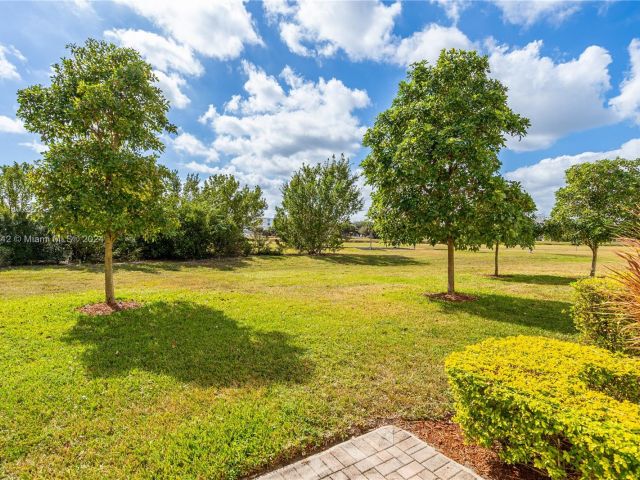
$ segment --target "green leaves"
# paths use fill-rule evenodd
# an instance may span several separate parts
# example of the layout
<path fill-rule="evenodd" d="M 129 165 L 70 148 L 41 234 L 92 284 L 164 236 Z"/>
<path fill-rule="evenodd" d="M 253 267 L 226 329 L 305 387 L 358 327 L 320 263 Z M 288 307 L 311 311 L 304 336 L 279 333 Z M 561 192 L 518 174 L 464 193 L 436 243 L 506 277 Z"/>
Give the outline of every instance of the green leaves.
<path fill-rule="evenodd" d="M 90 39 L 83 46 L 69 45 L 71 56 L 52 66 L 51 85 L 36 85 L 18 91 L 18 114 L 29 131 L 40 134 L 41 140 L 48 148 L 40 160 L 34 173 L 35 190 L 45 217 L 56 232 L 88 235 L 154 235 L 171 221 L 170 172 L 156 163 L 157 157 L 165 148 L 159 136 L 165 132 L 175 132 L 175 127 L 167 120 L 168 102 L 154 82 L 155 78 L 151 68 L 137 51 Z"/>
<path fill-rule="evenodd" d="M 511 111 L 507 104 L 506 86 L 488 76 L 488 59 L 476 53 L 452 49 L 442 52 L 435 67 L 423 62 L 412 64 L 407 80 L 400 83 L 397 95 L 390 108 L 378 116 L 374 125 L 365 135 L 363 144 L 372 150 L 362 164 L 368 183 L 374 187 L 371 215 L 382 238 L 389 243 L 414 243 L 425 238 L 432 243 L 445 242 L 454 237 L 456 248 L 476 248 L 482 243 L 478 226 L 478 210 L 481 199 L 493 188 L 492 180 L 500 165 L 497 154 L 504 145 L 507 135 L 523 136 L 529 124 L 528 120 Z"/>
<path fill-rule="evenodd" d="M 603 160 L 575 165 L 566 171 L 566 186 L 559 189 L 556 193 L 556 203 L 551 214 L 551 222 L 560 227 L 562 236 L 576 244 L 585 244 L 593 248 L 603 243 L 609 242 L 619 236 L 624 236 L 636 217 L 634 211 L 640 203 L 640 159 L 628 160 L 618 158 L 614 160 Z"/>
<path fill-rule="evenodd" d="M 356 182 L 358 176 L 351 175 L 348 161 L 343 154 L 339 160 L 335 158 L 314 166 L 304 165 L 282 189 L 283 196 L 282 205 L 276 209 L 276 216 L 274 220 L 274 226 L 281 238 L 286 244 L 308 254 L 319 254 L 326 250 L 336 251 L 343 243 L 343 231 L 351 215 L 361 209 L 363 204 Z"/>

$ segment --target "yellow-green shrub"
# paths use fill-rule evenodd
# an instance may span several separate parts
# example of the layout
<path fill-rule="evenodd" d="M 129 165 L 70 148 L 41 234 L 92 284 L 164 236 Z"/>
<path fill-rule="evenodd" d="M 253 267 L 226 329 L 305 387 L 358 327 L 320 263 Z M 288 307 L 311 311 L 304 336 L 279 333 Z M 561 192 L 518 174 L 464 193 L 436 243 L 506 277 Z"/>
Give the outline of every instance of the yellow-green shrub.
<path fill-rule="evenodd" d="M 624 315 L 615 306 L 620 297 L 621 290 L 620 283 L 608 278 L 587 278 L 573 283 L 573 304 L 571 308 L 571 314 L 575 325 L 584 340 L 612 351 L 626 351 L 629 343 L 629 330 L 624 328 L 629 323 L 629 319 Z"/>
<path fill-rule="evenodd" d="M 640 371 L 640 359 L 612 353 L 604 349 L 545 338 L 520 336 L 503 339 L 490 339 L 453 354 L 446 360 L 446 369 L 452 389 L 456 411 L 455 418 L 469 439 L 487 447 L 497 446 L 502 459 L 508 463 L 527 463 L 544 470 L 555 480 L 575 474 L 591 479 L 640 479 Z"/>

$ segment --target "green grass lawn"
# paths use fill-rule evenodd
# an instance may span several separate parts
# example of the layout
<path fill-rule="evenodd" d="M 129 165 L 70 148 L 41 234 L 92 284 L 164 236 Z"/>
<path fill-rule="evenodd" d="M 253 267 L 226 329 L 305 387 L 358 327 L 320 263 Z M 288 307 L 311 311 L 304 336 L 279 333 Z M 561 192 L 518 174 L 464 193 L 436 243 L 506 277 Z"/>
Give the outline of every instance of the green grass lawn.
<path fill-rule="evenodd" d="M 30 267 L 0 270 L 0 477 L 36 478 L 72 477 L 93 478 L 168 477 L 193 478 L 236 478 L 264 468 L 376 422 L 439 417 L 452 408 L 442 364 L 446 354 L 487 337 L 523 334 L 575 338 L 569 315 L 570 283 L 589 272 L 590 256 L 586 247 L 540 245 L 533 254 L 519 249 L 502 252 L 502 272 L 513 276 L 497 279 L 488 276 L 492 271 L 493 252 L 457 253 L 457 286 L 459 291 L 480 296 L 476 302 L 450 304 L 426 299 L 422 293 L 443 291 L 446 284 L 446 249 L 421 245 L 416 249 L 367 249 L 368 243 L 352 243 L 340 253 L 316 258 L 293 255 L 187 263 L 137 263 L 116 267 L 117 297 L 145 302 L 142 308 L 102 317 L 88 317 L 75 311 L 78 306 L 102 300 L 102 269 L 94 266 Z M 612 248 L 602 248 L 600 254 L 602 265 L 616 261 Z"/>

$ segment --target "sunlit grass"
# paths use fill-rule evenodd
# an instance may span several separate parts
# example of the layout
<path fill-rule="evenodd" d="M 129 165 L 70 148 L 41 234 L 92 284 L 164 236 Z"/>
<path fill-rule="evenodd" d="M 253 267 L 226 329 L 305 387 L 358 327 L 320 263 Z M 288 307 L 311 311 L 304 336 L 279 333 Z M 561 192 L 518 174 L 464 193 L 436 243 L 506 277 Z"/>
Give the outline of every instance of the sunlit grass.
<path fill-rule="evenodd" d="M 135 477 L 236 478 L 262 468 L 381 419 L 439 417 L 451 409 L 442 360 L 450 352 L 490 336 L 529 334 L 574 338 L 574 331 L 569 318 L 570 282 L 589 273 L 589 249 L 562 245 L 540 245 L 532 255 L 526 250 L 504 250 L 501 269 L 508 278 L 492 279 L 492 252 L 457 253 L 457 288 L 480 298 L 474 303 L 447 304 L 426 299 L 422 293 L 443 291 L 446 284 L 446 252 L 443 247 L 368 250 L 368 242 L 352 243 L 338 254 L 315 258 L 293 255 L 185 263 L 153 262 L 119 265 L 115 271 L 117 296 L 144 302 L 143 308 L 103 317 L 88 317 L 74 311 L 78 306 L 102 300 L 102 271 L 98 266 L 25 267 L 0 271 L 0 477 L 35 477 L 126 478 Z M 609 246 L 600 252 L 601 263 L 617 261 Z"/>

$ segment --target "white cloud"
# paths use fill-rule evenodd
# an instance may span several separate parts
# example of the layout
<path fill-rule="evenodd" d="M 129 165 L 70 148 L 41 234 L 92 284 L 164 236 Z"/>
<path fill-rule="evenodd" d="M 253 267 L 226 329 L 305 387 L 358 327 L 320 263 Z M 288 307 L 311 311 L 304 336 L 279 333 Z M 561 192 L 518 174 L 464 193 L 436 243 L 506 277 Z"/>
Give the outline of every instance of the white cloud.
<path fill-rule="evenodd" d="M 580 9 L 579 1 L 555 0 L 525 0 L 521 1 L 513 0 L 493 0 L 493 3 L 501 10 L 503 18 L 506 22 L 518 25 L 529 26 L 540 20 L 546 20 L 552 23 L 557 24 L 561 23 Z"/>
<path fill-rule="evenodd" d="M 241 0 L 191 1 L 159 0 L 118 0 L 150 20 L 181 44 L 189 47 L 202 55 L 218 59 L 229 59 L 238 57 L 246 44 L 255 45 L 263 45 L 262 41 L 254 29 L 252 18 Z"/>
<path fill-rule="evenodd" d="M 7 79 L 18 80 L 21 78 L 16 66 L 9 59 L 9 57 L 13 57 L 23 62 L 27 60 L 26 59 L 19 50 L 12 46 L 11 45 L 7 46 L 0 44 L 0 79 Z"/>
<path fill-rule="evenodd" d="M 158 79 L 157 83 L 159 87 L 165 94 L 171 103 L 171 105 L 179 109 L 184 108 L 190 103 L 190 98 L 181 90 L 186 84 L 186 80 L 178 74 L 174 73 L 165 73 L 159 70 L 155 70 L 154 72 Z"/>
<path fill-rule="evenodd" d="M 39 154 L 41 154 L 49 149 L 48 148 L 48 147 L 39 142 L 35 141 L 32 141 L 28 142 L 23 142 L 19 143 L 19 145 L 30 149 Z"/>
<path fill-rule="evenodd" d="M 501 80 L 509 89 L 509 103 L 513 110 L 529 118 L 533 124 L 523 142 L 509 141 L 509 148 L 516 151 L 531 150 L 546 148 L 567 134 L 616 122 L 619 117 L 606 105 L 605 94 L 611 88 L 608 67 L 611 62 L 611 57 L 605 49 L 594 45 L 586 48 L 578 58 L 559 63 L 541 54 L 542 41 L 532 42 L 520 49 L 509 50 L 506 46 L 499 46 L 487 41 L 492 75 Z"/>
<path fill-rule="evenodd" d="M 626 142 L 620 148 L 608 151 L 598 152 L 585 152 L 575 155 L 564 155 L 552 158 L 546 158 L 533 165 L 519 168 L 505 174 L 506 179 L 520 181 L 523 186 L 533 197 L 541 213 L 548 214 L 551 210 L 555 201 L 555 191 L 564 185 L 564 173 L 566 169 L 574 165 L 587 162 L 592 162 L 602 159 L 613 159 L 617 157 L 632 159 L 640 157 L 640 137 Z"/>
<path fill-rule="evenodd" d="M 157 34 L 141 30 L 125 29 L 112 29 L 104 32 L 105 37 L 118 43 L 123 46 L 133 48 L 140 52 L 153 67 L 163 71 L 175 71 L 189 75 L 193 75 L 197 76 L 202 74 L 204 70 L 202 65 L 195 57 L 192 49 L 188 46 L 179 44 L 170 38 L 165 38 Z"/>
<path fill-rule="evenodd" d="M 628 48 L 630 59 L 631 69 L 627 76 L 620 86 L 620 95 L 611 99 L 609 103 L 614 110 L 623 118 L 634 118 L 636 123 L 640 123 L 640 39 L 633 39 Z"/>
<path fill-rule="evenodd" d="M 409 37 L 402 39 L 397 46 L 394 57 L 396 62 L 402 65 L 408 65 L 414 62 L 422 60 L 426 60 L 432 63 L 436 62 L 442 49 L 458 48 L 459 49 L 475 49 L 476 47 L 468 38 L 465 34 L 455 27 L 444 27 L 436 24 L 432 24 L 425 27 L 422 31 L 416 32 Z"/>
<path fill-rule="evenodd" d="M 431 3 L 437 4 L 444 9 L 446 14 L 454 23 L 454 24 L 458 22 L 461 13 L 471 4 L 471 0 L 431 0 Z"/>
<path fill-rule="evenodd" d="M 23 123 L 18 119 L 14 119 L 0 114 L 0 133 L 17 133 L 19 134 L 26 133 Z"/>
<path fill-rule="evenodd" d="M 294 53 L 307 56 L 332 56 L 339 50 L 344 51 L 351 60 L 371 59 L 380 60 L 388 56 L 393 42 L 392 31 L 396 17 L 400 14 L 401 4 L 397 2 L 387 6 L 380 1 L 328 2 L 318 2 L 311 0 L 302 0 L 296 4 L 275 1 L 265 2 L 264 7 L 269 18 L 280 17 L 280 31 L 282 39 Z"/>
<path fill-rule="evenodd" d="M 217 152 L 213 146 L 206 147 L 201 141 L 191 134 L 182 132 L 172 142 L 173 147 L 177 152 L 198 157 L 203 157 L 208 162 L 214 162 L 218 160 L 219 156 Z"/>
<path fill-rule="evenodd" d="M 212 105 L 200 119 L 210 125 L 216 136 L 211 148 L 230 159 L 226 167 L 212 167 L 196 162 L 187 163 L 187 168 L 205 173 L 232 173 L 245 183 L 262 185 L 271 209 L 279 199 L 281 184 L 302 164 L 322 161 L 333 154 L 353 155 L 359 150 L 361 138 L 366 129 L 354 114 L 355 110 L 368 106 L 370 101 L 366 91 L 349 88 L 335 78 L 328 80 L 321 78 L 316 82 L 305 80 L 287 67 L 279 74 L 284 83 L 252 64 L 244 63 L 244 71 L 248 78 L 244 86 L 244 94 L 231 99 L 234 104 L 233 110 L 228 108 L 220 115 Z"/>

